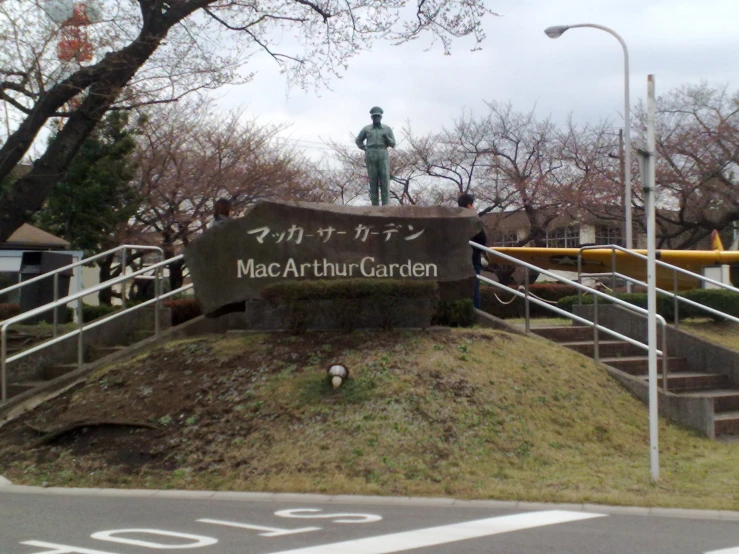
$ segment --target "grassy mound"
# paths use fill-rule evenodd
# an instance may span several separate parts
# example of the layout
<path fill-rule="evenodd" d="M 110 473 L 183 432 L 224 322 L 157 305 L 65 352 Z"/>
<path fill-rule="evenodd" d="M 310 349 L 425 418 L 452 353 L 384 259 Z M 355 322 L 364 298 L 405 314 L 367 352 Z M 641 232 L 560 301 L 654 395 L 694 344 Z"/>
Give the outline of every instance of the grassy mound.
<path fill-rule="evenodd" d="M 71 486 L 215 489 L 363 494 L 419 495 L 728 509 L 739 509 L 739 445 L 713 442 L 665 421 L 660 421 L 661 481 L 650 484 L 647 410 L 588 359 L 541 340 L 487 330 L 469 329 L 387 333 L 311 334 L 299 337 L 270 334 L 226 334 L 167 344 L 136 359 L 106 369 L 90 377 L 88 382 L 0 429 L 0 473 L 17 483 Z M 324 372 L 336 361 L 348 366 L 352 378 L 334 392 Z"/>

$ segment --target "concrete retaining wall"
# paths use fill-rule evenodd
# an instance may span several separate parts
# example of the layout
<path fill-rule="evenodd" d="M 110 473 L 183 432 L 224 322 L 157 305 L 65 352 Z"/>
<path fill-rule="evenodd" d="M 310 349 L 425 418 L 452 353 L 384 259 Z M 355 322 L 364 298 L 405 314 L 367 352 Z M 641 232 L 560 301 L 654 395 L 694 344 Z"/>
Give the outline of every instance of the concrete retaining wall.
<path fill-rule="evenodd" d="M 706 340 L 668 326 L 667 331 L 667 349 L 669 357 L 683 357 L 687 359 L 691 371 L 716 373 L 728 375 L 734 386 L 739 386 L 739 352 L 717 345 Z M 612 306 L 599 306 L 599 323 L 622 334 L 645 343 L 647 339 L 647 318 L 620 307 Z M 593 305 L 576 306 L 572 308 L 574 313 L 591 321 L 593 316 Z M 661 340 L 661 326 L 658 326 L 658 340 Z"/>
<path fill-rule="evenodd" d="M 739 382 L 739 352 L 723 347 L 668 326 L 667 331 L 667 352 L 669 357 L 686 357 L 690 371 L 717 373 L 728 375 L 735 387 Z M 715 438 L 714 423 L 714 399 L 707 396 L 686 396 L 670 393 L 665 393 L 659 390 L 659 414 L 702 433 L 711 438 Z M 598 317 L 600 324 L 626 336 L 647 343 L 647 318 L 618 306 L 599 306 Z M 644 381 L 614 368 L 609 368 L 609 372 L 628 389 L 644 402 L 648 403 L 648 384 Z M 590 305 L 576 306 L 572 309 L 576 315 L 592 321 L 594 307 Z M 661 341 L 662 329 L 658 325 L 658 340 Z"/>

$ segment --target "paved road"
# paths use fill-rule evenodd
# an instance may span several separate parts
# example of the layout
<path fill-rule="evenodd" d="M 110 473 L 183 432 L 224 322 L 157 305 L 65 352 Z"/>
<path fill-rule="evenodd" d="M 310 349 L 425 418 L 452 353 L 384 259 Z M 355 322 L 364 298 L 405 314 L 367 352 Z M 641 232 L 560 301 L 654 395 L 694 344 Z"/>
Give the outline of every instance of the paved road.
<path fill-rule="evenodd" d="M 188 552 L 208 554 L 382 554 L 390 552 L 484 554 L 496 553 L 535 554 L 545 553 L 582 554 L 604 553 L 739 554 L 739 512 L 707 512 L 493 502 L 467 502 L 444 499 L 415 499 L 335 496 L 161 491 L 127 491 L 48 489 L 8 486 L 0 488 L 0 554 L 138 554 L 168 552 Z"/>

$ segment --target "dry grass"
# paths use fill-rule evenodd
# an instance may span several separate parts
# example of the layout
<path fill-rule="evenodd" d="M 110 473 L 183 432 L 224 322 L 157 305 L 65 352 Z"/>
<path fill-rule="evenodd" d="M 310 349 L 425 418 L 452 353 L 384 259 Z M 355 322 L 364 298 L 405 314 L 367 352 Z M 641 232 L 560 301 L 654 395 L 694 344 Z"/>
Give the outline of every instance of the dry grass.
<path fill-rule="evenodd" d="M 739 351 L 739 324 L 728 321 L 716 322 L 709 318 L 697 318 L 695 319 L 690 319 L 680 322 L 680 329 L 687 332 L 728 348 Z"/>
<path fill-rule="evenodd" d="M 39 452 L 30 451 L 7 466 L 0 452 L 0 472 L 14 481 L 85 486 L 113 486 L 398 495 L 450 496 L 474 499 L 500 499 L 739 510 L 739 446 L 708 440 L 666 421 L 660 421 L 661 481 L 650 483 L 647 409 L 590 360 L 542 340 L 487 330 L 450 330 L 407 333 L 384 346 L 381 335 L 355 333 L 352 349 L 342 348 L 342 335 L 310 335 L 297 341 L 313 341 L 314 353 L 308 363 L 276 365 L 239 396 L 213 397 L 222 411 L 250 426 L 250 432 L 234 436 L 216 421 L 210 421 L 209 443 L 193 442 L 178 452 L 176 469 L 148 467 L 124 476 L 114 467 L 100 468 L 78 452 L 61 450 L 51 464 L 39 465 Z M 290 345 L 262 335 L 228 336 L 210 343 L 223 358 L 247 350 L 268 366 L 270 353 Z M 351 380 L 334 392 L 325 377 L 325 364 L 340 359 L 352 370 Z M 231 368 L 225 361 L 216 369 L 226 377 Z M 207 424 L 204 410 L 198 423 Z"/>

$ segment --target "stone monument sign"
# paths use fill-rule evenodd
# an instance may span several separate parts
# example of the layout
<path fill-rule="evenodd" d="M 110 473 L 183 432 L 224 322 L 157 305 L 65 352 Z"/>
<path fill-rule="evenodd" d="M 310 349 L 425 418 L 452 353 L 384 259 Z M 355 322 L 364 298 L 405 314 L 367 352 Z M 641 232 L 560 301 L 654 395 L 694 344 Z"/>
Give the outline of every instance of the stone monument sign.
<path fill-rule="evenodd" d="M 481 228 L 482 222 L 472 210 L 441 206 L 357 207 L 301 202 L 279 202 L 263 201 L 253 206 L 243 217 L 229 220 L 207 230 L 186 248 L 185 257 L 203 313 L 216 316 L 227 305 L 259 298 L 261 289 L 268 284 L 288 280 L 369 278 L 374 279 L 426 279 L 444 283 L 475 277 L 468 242 Z"/>

